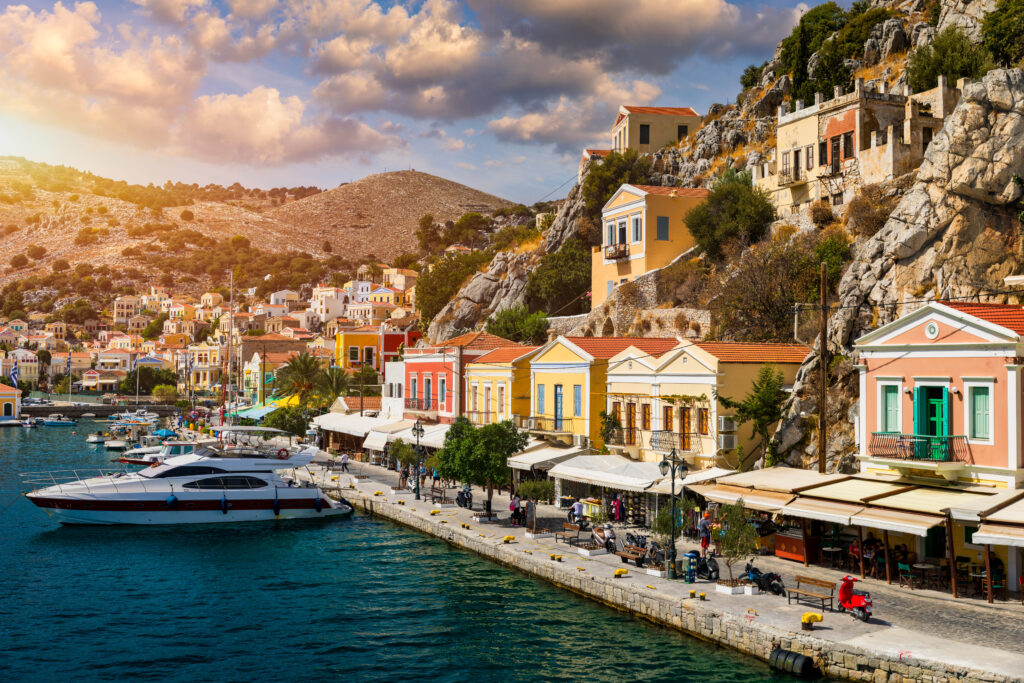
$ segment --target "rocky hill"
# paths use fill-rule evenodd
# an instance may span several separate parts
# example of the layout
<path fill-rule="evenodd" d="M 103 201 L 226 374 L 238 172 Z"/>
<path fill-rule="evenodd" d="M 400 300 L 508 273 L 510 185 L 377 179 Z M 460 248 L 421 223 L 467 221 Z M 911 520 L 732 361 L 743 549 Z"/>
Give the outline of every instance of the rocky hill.
<path fill-rule="evenodd" d="M 266 217 L 281 223 L 293 225 L 307 238 L 320 244 L 329 240 L 335 253 L 345 254 L 348 259 L 357 259 L 369 254 L 374 254 L 386 260 L 401 253 L 416 251 L 415 229 L 419 218 L 425 214 L 432 214 L 437 222 L 452 221 L 469 212 L 490 213 L 499 208 L 513 206 L 511 202 L 455 182 L 425 173 L 410 170 L 375 174 L 267 212 Z"/>

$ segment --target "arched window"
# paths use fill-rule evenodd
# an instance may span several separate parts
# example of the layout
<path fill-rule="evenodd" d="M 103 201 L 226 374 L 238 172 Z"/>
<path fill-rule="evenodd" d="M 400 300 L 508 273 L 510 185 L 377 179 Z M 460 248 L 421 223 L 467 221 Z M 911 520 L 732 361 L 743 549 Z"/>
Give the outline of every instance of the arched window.
<path fill-rule="evenodd" d="M 3 416 L 8 417 L 13 416 L 13 404 L 10 402 L 5 402 L 3 405 Z"/>

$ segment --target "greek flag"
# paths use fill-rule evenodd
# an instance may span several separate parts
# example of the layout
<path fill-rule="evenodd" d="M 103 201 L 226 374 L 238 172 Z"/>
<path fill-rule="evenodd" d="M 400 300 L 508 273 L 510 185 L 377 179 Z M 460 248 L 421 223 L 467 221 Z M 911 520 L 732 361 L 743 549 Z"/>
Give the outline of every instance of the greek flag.
<path fill-rule="evenodd" d="M 132 368 L 133 373 L 136 369 L 139 363 L 142 358 L 141 354 L 137 354 L 133 362 L 132 367 Z"/>
<path fill-rule="evenodd" d="M 66 363 L 66 376 L 70 376 L 71 372 L 72 362 L 71 352 L 69 351 Z"/>
<path fill-rule="evenodd" d="M 16 359 L 12 366 L 9 376 L 13 386 L 16 388 L 18 385 L 19 376 L 18 363 Z"/>

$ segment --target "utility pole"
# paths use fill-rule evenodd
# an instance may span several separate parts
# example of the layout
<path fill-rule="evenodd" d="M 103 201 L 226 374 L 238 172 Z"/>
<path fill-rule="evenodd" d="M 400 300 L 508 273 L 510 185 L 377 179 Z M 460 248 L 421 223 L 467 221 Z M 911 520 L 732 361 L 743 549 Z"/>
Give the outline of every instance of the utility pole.
<path fill-rule="evenodd" d="M 231 400 L 237 403 L 237 397 L 231 385 L 233 356 L 232 352 L 234 327 L 233 323 L 234 319 L 233 278 L 233 271 L 229 271 L 230 282 L 229 289 L 229 309 L 228 313 L 229 317 L 228 350 L 227 378 L 226 382 Z"/>
<path fill-rule="evenodd" d="M 826 264 L 822 261 L 820 276 L 820 298 L 821 302 L 820 317 L 819 355 L 820 373 L 819 400 L 819 419 L 818 468 L 819 473 L 826 473 L 826 445 L 827 441 L 826 424 L 827 366 L 827 314 L 828 308 L 826 282 Z"/>

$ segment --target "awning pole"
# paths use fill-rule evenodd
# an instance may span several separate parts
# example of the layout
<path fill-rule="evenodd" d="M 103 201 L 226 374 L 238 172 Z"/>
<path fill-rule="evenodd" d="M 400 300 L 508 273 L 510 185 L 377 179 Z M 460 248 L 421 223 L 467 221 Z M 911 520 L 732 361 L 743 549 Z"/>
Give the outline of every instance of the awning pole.
<path fill-rule="evenodd" d="M 955 550 L 953 544 L 953 523 L 950 515 L 947 514 L 946 521 L 947 549 L 947 553 L 950 569 L 951 590 L 954 599 L 958 598 L 956 579 L 956 573 Z"/>
<path fill-rule="evenodd" d="M 985 562 L 987 600 L 989 604 L 993 603 L 993 580 L 991 568 L 990 544 L 984 544 Z"/>
<path fill-rule="evenodd" d="M 858 556 L 861 579 L 865 579 L 864 554 L 863 526 L 857 526 L 858 534 L 859 555 Z"/>
<path fill-rule="evenodd" d="M 801 518 L 801 525 L 803 545 L 803 552 L 804 566 L 807 567 L 809 563 L 808 562 L 809 549 L 808 546 L 808 539 L 807 524 L 805 519 Z"/>
<path fill-rule="evenodd" d="M 885 562 L 887 583 L 891 585 L 891 568 L 889 544 L 889 537 L 888 530 L 883 530 L 884 547 L 884 558 Z"/>

